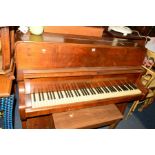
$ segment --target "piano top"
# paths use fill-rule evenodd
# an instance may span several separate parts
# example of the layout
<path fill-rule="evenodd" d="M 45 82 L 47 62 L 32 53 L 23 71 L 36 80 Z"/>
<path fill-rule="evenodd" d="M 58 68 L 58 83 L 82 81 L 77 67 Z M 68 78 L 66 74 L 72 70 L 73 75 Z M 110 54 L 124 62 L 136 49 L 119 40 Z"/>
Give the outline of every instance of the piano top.
<path fill-rule="evenodd" d="M 72 35 L 58 34 L 44 33 L 41 35 L 33 35 L 29 33 L 26 34 L 18 33 L 16 35 L 16 41 L 27 42 L 45 42 L 62 43 L 66 43 L 83 44 L 87 44 L 103 46 L 107 45 L 110 46 L 128 47 L 132 47 L 137 48 L 135 47 L 145 48 L 142 46 L 136 41 L 125 39 L 117 38 L 113 38 L 109 36 L 106 35 L 102 38 L 92 37 Z"/>

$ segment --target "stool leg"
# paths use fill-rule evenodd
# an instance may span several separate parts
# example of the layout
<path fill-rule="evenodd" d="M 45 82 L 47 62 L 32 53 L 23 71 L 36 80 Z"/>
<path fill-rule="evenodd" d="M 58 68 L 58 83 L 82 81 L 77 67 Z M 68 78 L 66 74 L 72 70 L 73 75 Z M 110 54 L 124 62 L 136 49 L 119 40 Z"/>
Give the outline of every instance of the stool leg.
<path fill-rule="evenodd" d="M 113 129 L 116 128 L 116 127 L 120 121 L 119 119 L 118 121 L 116 121 L 109 126 L 109 129 Z"/>
<path fill-rule="evenodd" d="M 139 100 L 136 101 L 135 100 L 131 107 L 125 119 L 127 120 L 130 115 L 132 115 L 132 114 L 135 110 L 138 104 L 139 104 Z"/>

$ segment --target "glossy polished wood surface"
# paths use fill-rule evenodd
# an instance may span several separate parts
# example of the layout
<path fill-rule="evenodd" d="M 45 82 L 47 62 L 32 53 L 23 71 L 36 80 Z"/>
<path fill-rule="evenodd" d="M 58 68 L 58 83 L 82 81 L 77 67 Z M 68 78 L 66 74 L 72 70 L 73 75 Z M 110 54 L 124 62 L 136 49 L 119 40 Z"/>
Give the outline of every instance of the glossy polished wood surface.
<path fill-rule="evenodd" d="M 12 84 L 12 80 L 13 79 L 9 78 L 9 76 L 4 75 L 0 75 L 0 97 L 8 97 L 10 95 Z"/>
<path fill-rule="evenodd" d="M 2 27 L 1 29 L 0 27 L 1 39 L 2 53 L 2 69 L 5 70 L 9 69 L 10 67 L 11 58 L 10 47 L 10 40 L 9 27 Z"/>
<path fill-rule="evenodd" d="M 142 98 L 146 95 L 148 90 L 144 88 L 140 81 L 140 78 L 145 71 L 141 68 L 146 52 L 144 48 L 138 45 L 138 43 L 122 39 L 104 38 L 101 39 L 92 37 L 79 37 L 71 35 L 56 35 L 44 33 L 42 36 L 36 36 L 28 34 L 22 35 L 17 35 L 16 39 L 17 41 L 15 45 L 15 53 L 17 72 L 17 78 L 19 86 L 19 95 L 20 103 L 19 107 L 23 128 L 54 128 L 52 116 L 55 113 L 67 112 L 71 110 L 78 110 L 88 108 L 113 104 L 123 113 L 128 102 Z M 75 82 L 86 82 L 94 83 L 102 79 L 106 83 L 110 82 L 111 84 L 115 81 L 129 81 L 135 84 L 142 93 L 138 95 L 131 95 L 107 99 L 76 103 L 74 104 L 66 104 L 62 105 L 37 108 L 32 108 L 31 103 L 30 94 L 34 92 L 45 92 L 51 90 L 55 90 L 54 85 L 59 84 Z"/>
<path fill-rule="evenodd" d="M 88 71 L 94 69 L 96 66 L 96 69 L 105 70 L 101 67 L 104 67 L 107 71 L 106 67 L 114 67 L 121 68 L 121 67 L 130 69 L 130 67 L 135 70 L 135 68 L 139 69 L 141 65 L 145 55 L 144 48 L 140 47 L 135 43 L 123 40 L 117 40 L 117 43 L 113 44 L 114 40 L 106 39 L 101 40 L 97 39 L 96 40 L 92 39 L 88 39 L 69 37 L 57 35 L 49 35 L 48 41 L 44 39 L 38 42 L 28 39 L 33 35 L 24 35 L 19 37 L 25 40 L 21 41 L 17 41 L 15 48 L 16 52 L 17 76 L 18 80 L 23 80 L 23 72 L 31 70 L 39 71 L 44 72 L 49 70 L 49 73 L 52 69 L 56 69 L 58 71 L 66 69 L 66 70 L 77 69 L 83 71 L 83 69 Z M 39 37 L 46 37 L 46 35 L 41 36 L 36 36 L 35 40 Z"/>
<path fill-rule="evenodd" d="M 87 36 L 92 36 L 102 38 L 102 33 L 103 35 L 104 28 L 95 27 L 77 26 L 44 26 L 44 32 L 47 33 L 45 32 L 49 33 L 64 34 L 78 35 Z"/>
<path fill-rule="evenodd" d="M 15 70 L 13 55 L 13 51 L 14 49 L 12 47 L 12 54 L 11 52 L 11 48 L 13 44 L 12 42 L 14 39 L 14 35 L 13 37 L 14 31 L 14 30 L 11 31 L 9 26 L 3 26 L 5 27 L 0 27 L 0 42 L 1 46 L 0 53 L 0 97 L 6 97 L 10 95 L 11 94 L 12 82 L 14 78 L 14 68 Z"/>
<path fill-rule="evenodd" d="M 64 128 L 68 129 L 72 129 L 77 128 L 75 129 L 82 128 L 95 128 L 106 125 L 111 124 L 111 122 L 114 122 L 123 118 L 123 116 L 121 113 L 114 104 L 109 104 L 111 105 L 93 107 L 89 108 L 82 109 L 78 110 L 70 111 L 59 113 L 55 113 L 53 114 L 53 118 L 55 126 L 55 128 L 59 129 Z"/>

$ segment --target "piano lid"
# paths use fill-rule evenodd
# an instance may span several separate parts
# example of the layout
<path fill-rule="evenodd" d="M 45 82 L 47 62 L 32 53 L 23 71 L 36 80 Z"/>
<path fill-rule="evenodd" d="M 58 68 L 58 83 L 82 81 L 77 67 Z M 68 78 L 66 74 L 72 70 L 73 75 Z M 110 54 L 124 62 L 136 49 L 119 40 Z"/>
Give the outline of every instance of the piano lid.
<path fill-rule="evenodd" d="M 106 37 L 101 38 L 93 37 L 81 36 L 71 35 L 59 34 L 55 34 L 43 33 L 42 35 L 36 36 L 38 35 L 33 35 L 29 33 L 25 34 L 17 33 L 16 37 L 16 41 L 33 42 L 45 42 L 62 43 L 67 43 L 84 44 L 99 45 L 99 46 L 106 45 L 110 46 L 129 47 L 138 47 L 145 48 L 138 44 L 138 42 L 132 40 L 116 38 Z"/>

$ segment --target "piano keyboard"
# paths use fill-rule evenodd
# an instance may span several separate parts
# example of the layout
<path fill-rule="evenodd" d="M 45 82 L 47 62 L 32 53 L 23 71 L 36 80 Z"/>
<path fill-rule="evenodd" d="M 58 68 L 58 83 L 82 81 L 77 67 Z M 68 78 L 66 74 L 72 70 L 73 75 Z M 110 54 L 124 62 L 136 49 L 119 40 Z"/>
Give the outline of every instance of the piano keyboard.
<path fill-rule="evenodd" d="M 60 90 L 55 91 L 51 91 L 34 93 L 31 94 L 31 98 L 32 108 L 36 108 L 48 106 L 53 106 L 65 104 L 69 104 L 74 103 L 91 101 L 96 100 L 112 98 L 126 96 L 132 95 L 136 95 L 141 94 L 141 92 L 134 84 L 130 83 L 124 83 L 126 84 L 121 84 L 113 86 L 106 86 L 90 87 L 86 87 L 74 89 L 60 91 Z"/>

